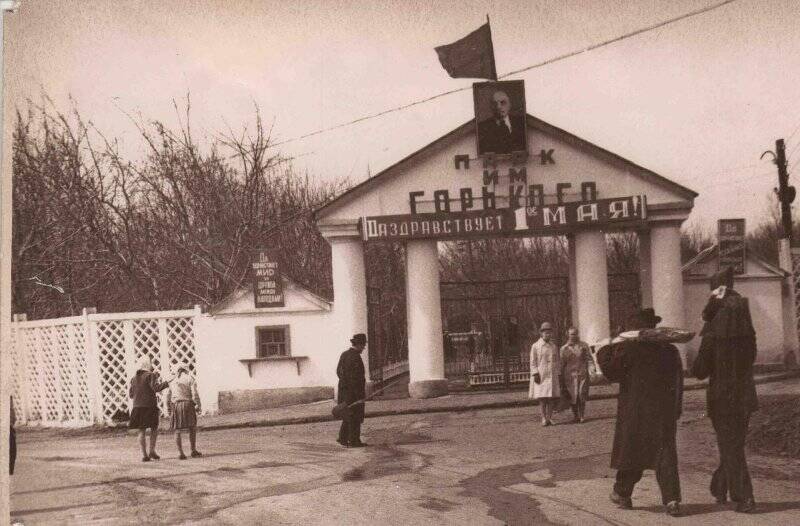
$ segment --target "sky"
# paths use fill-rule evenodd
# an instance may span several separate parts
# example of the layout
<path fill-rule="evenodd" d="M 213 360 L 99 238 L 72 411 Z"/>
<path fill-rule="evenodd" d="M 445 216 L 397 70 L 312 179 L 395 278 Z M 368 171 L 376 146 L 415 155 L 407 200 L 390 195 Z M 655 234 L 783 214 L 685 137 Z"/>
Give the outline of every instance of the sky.
<path fill-rule="evenodd" d="M 6 115 L 47 93 L 59 110 L 69 111 L 71 96 L 83 117 L 93 122 L 105 135 L 119 138 L 132 157 L 145 151 L 127 113 L 178 125 L 173 100 L 181 104 L 190 93 L 194 130 L 210 138 L 229 129 L 253 128 L 256 106 L 269 126 L 281 152 L 292 157 L 297 168 L 323 180 L 347 178 L 357 184 L 474 117 L 471 89 L 304 139 L 300 136 L 466 86 L 479 79 L 451 79 L 440 65 L 433 47 L 457 40 L 490 19 L 499 76 L 715 4 L 721 0 L 630 0 L 408 1 L 264 0 L 191 1 L 175 0 L 125 2 L 50 0 L 23 0 L 18 12 L 5 16 L 5 63 Z M 745 217 L 750 230 L 768 217 L 769 196 L 778 181 L 775 164 L 758 158 L 780 138 L 786 139 L 791 173 L 800 169 L 800 0 L 738 0 L 714 10 L 572 57 L 505 78 L 525 81 L 527 112 L 700 193 L 686 227 L 715 231 L 718 218 Z"/>

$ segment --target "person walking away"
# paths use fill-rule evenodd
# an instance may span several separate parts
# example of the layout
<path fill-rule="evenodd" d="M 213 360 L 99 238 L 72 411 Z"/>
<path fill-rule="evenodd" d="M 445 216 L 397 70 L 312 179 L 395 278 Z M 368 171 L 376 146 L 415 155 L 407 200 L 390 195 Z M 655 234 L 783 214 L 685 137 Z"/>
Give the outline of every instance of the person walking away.
<path fill-rule="evenodd" d="M 365 408 L 363 403 L 366 385 L 364 364 L 361 355 L 367 343 L 366 334 L 358 333 L 351 338 L 351 347 L 341 354 L 337 367 L 338 384 L 337 403 L 347 403 L 349 407 L 345 411 L 337 440 L 342 445 L 346 447 L 363 447 L 367 445 L 360 440 L 361 425 L 364 419 Z M 353 404 L 360 401 L 361 403 Z"/>
<path fill-rule="evenodd" d="M 666 512 L 673 517 L 680 514 L 681 491 L 678 472 L 676 442 L 677 421 L 681 413 L 683 379 L 681 359 L 677 348 L 668 342 L 630 340 L 603 346 L 596 355 L 603 375 L 610 381 L 619 383 L 617 414 L 610 467 L 617 469 L 616 479 L 610 499 L 624 509 L 632 509 L 632 494 L 635 484 L 640 480 L 645 469 L 654 469 Z M 639 311 L 638 329 L 654 328 L 661 321 L 652 308 Z"/>
<path fill-rule="evenodd" d="M 552 325 L 548 322 L 543 322 L 540 327 L 540 337 L 530 348 L 530 371 L 529 398 L 534 398 L 538 400 L 541 408 L 543 426 L 552 426 L 552 415 L 554 407 L 560 396 L 559 376 L 561 371 L 560 362 L 560 354 L 558 348 L 552 340 Z"/>
<path fill-rule="evenodd" d="M 129 394 L 132 400 L 132 407 L 129 425 L 130 429 L 138 429 L 138 436 L 144 462 L 161 459 L 155 450 L 158 434 L 159 419 L 160 415 L 157 405 L 156 393 L 161 391 L 169 386 L 169 380 L 160 383 L 157 373 L 153 372 L 153 367 L 149 358 L 145 357 L 140 361 L 135 374 L 130 383 Z M 146 439 L 145 435 L 148 428 L 150 429 L 150 444 L 149 453 L 146 447 Z"/>
<path fill-rule="evenodd" d="M 751 513 L 755 508 L 752 484 L 745 455 L 745 445 L 750 416 L 758 407 L 757 398 L 753 376 L 753 364 L 757 355 L 756 335 L 752 322 L 748 299 L 733 290 L 733 270 L 729 267 L 712 276 L 711 283 L 712 293 L 702 313 L 705 323 L 701 333 L 701 343 L 697 358 L 693 364 L 692 373 L 699 379 L 710 378 L 707 390 L 707 413 L 711 420 L 716 435 L 721 462 L 711 478 L 710 491 L 718 503 L 725 504 L 729 495 L 736 504 L 736 512 Z"/>
<path fill-rule="evenodd" d="M 567 342 L 562 346 L 560 352 L 561 366 L 562 364 L 561 374 L 574 416 L 574 421 L 580 423 L 584 421 L 586 402 L 588 398 L 590 378 L 589 371 L 593 364 L 590 348 L 585 342 L 579 340 L 578 330 L 574 327 L 569 327 Z"/>
<path fill-rule="evenodd" d="M 187 460 L 182 443 L 182 431 L 188 431 L 190 446 L 190 454 L 193 458 L 203 456 L 196 448 L 196 439 L 197 415 L 201 410 L 200 400 L 195 380 L 189 373 L 189 365 L 183 364 L 177 368 L 177 374 L 175 380 L 170 384 L 170 388 L 167 394 L 167 404 L 170 421 L 170 429 L 175 431 L 175 438 L 180 460 Z"/>

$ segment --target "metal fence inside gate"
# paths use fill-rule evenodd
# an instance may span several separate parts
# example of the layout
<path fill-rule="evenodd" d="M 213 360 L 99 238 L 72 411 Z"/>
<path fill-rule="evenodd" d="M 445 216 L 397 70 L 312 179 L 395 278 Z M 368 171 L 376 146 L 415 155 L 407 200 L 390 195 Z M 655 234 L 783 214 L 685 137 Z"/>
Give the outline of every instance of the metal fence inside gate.
<path fill-rule="evenodd" d="M 445 372 L 448 377 L 466 376 L 470 385 L 500 384 L 526 380 L 529 367 L 529 347 L 537 336 L 539 323 L 546 321 L 553 323 L 556 334 L 564 332 L 570 323 L 569 285 L 566 275 L 549 277 L 465 282 L 444 282 L 440 283 L 443 319 L 445 323 Z"/>
<path fill-rule="evenodd" d="M 553 324 L 555 342 L 560 346 L 572 321 L 571 315 L 569 281 L 567 276 L 546 277 L 484 281 L 456 282 L 442 282 L 440 286 L 444 327 L 445 373 L 449 378 L 466 377 L 469 385 L 507 384 L 529 381 L 529 348 L 538 337 L 538 327 L 544 320 Z M 638 273 L 633 272 L 608 274 L 610 330 L 629 326 L 635 317 L 641 303 Z"/>
<path fill-rule="evenodd" d="M 138 361 L 144 356 L 150 357 L 156 371 L 163 377 L 171 376 L 177 363 L 186 363 L 193 375 L 195 367 L 195 318 L 200 315 L 200 308 L 190 310 L 113 314 L 84 314 L 80 316 L 45 320 L 25 321 L 23 317 L 16 316 L 11 327 L 12 383 L 11 387 L 15 411 L 21 424 L 38 424 L 52 426 L 77 426 L 109 421 L 129 412 L 128 386 Z M 161 411 L 167 411 L 162 396 Z"/>

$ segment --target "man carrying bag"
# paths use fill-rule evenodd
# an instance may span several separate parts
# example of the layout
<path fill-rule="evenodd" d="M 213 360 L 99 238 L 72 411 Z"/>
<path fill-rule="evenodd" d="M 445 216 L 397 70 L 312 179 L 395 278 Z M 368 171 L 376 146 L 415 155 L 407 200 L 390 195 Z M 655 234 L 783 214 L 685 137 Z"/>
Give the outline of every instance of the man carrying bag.
<path fill-rule="evenodd" d="M 360 440 L 361 423 L 364 419 L 364 403 L 355 403 L 365 399 L 365 391 L 366 385 L 365 370 L 361 355 L 366 346 L 367 341 L 365 333 L 357 333 L 351 339 L 351 347 L 341 355 L 337 367 L 337 375 L 339 379 L 337 393 L 337 410 L 345 403 L 341 412 L 342 422 L 337 440 L 342 445 L 346 447 L 363 447 L 367 445 Z"/>

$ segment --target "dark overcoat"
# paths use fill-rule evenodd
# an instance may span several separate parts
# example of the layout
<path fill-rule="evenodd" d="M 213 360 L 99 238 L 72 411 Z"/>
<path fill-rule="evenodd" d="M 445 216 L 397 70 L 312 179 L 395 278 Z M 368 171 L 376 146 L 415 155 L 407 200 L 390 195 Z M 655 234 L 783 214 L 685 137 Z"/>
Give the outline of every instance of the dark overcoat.
<path fill-rule="evenodd" d="M 360 351 L 350 348 L 341 355 L 337 366 L 338 386 L 337 402 L 351 404 L 357 401 L 365 398 L 365 370 Z M 349 409 L 351 418 L 358 421 L 363 421 L 364 417 L 364 404 L 360 403 Z"/>
<path fill-rule="evenodd" d="M 494 118 L 487 119 L 480 122 L 478 126 L 479 153 L 486 153 L 491 152 L 499 154 L 506 154 L 515 151 L 522 151 L 526 150 L 525 138 L 525 128 L 526 124 L 524 115 L 510 115 L 509 119 L 512 128 L 510 132 L 505 124 Z"/>
<path fill-rule="evenodd" d="M 703 311 L 704 326 L 701 332 L 701 343 L 698 355 L 693 364 L 692 371 L 693 375 L 700 379 L 710 378 L 707 390 L 707 412 L 709 417 L 732 415 L 746 415 L 758 408 L 757 398 L 753 376 L 753 365 L 757 353 L 755 332 L 753 326 L 747 298 L 741 296 L 735 291 L 729 289 L 721 300 L 712 296 Z"/>
<path fill-rule="evenodd" d="M 681 358 L 675 345 L 658 342 L 626 341 L 607 346 L 599 351 L 597 358 L 603 375 L 610 381 L 620 383 L 618 400 L 617 417 L 611 461 L 611 467 L 621 470 L 639 470 L 656 468 L 663 447 L 676 432 L 676 422 L 681 412 L 683 379 Z"/>

